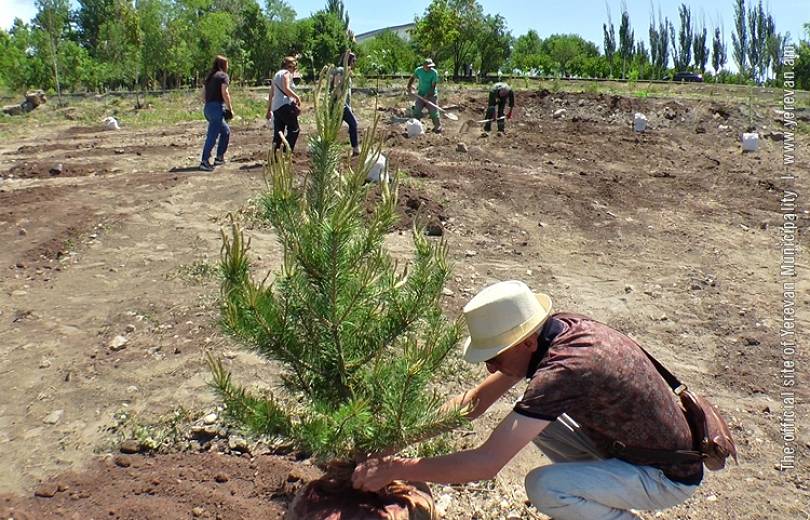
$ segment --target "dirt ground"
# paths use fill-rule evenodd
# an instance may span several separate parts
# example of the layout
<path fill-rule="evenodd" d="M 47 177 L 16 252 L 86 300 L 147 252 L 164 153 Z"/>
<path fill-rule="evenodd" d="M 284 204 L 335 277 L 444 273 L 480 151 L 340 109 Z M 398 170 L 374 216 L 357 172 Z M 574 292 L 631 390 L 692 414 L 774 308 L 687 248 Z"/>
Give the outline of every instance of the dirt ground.
<path fill-rule="evenodd" d="M 494 281 L 517 278 L 552 295 L 556 307 L 592 315 L 639 339 L 680 378 L 711 398 L 728 414 L 740 451 L 740 465 L 708 476 L 693 498 L 680 507 L 644 516 L 667 519 L 810 518 L 810 494 L 804 460 L 810 453 L 807 419 L 799 419 L 799 470 L 781 472 L 779 310 L 780 173 L 782 160 L 777 112 L 761 107 L 753 120 L 763 135 L 758 153 L 741 154 L 738 135 L 749 125 L 747 107 L 735 103 L 544 92 L 518 92 L 519 109 L 505 136 L 480 136 L 480 127 L 459 134 L 460 123 L 448 123 L 446 133 L 407 139 L 400 124 L 379 125 L 392 166 L 403 171 L 400 207 L 406 224 L 422 203 L 449 241 L 455 272 L 445 304 L 453 316 L 478 289 Z M 262 187 L 262 165 L 270 135 L 260 121 L 234 123 L 229 163 L 210 174 L 195 171 L 205 129 L 202 123 L 181 123 L 163 128 L 109 130 L 73 126 L 66 124 L 28 129 L 18 138 L 0 143 L 0 235 L 0 373 L 4 382 L 0 408 L 0 485 L 2 518 L 280 518 L 290 491 L 288 474 L 305 463 L 223 446 L 223 441 L 188 441 L 179 453 L 119 455 L 118 443 L 133 432 L 126 428 L 184 407 L 197 419 L 216 409 L 203 356 L 207 350 L 223 356 L 240 380 L 274 385 L 274 370 L 252 354 L 238 349 L 217 327 L 215 268 L 220 246 L 219 230 L 230 211 L 251 220 L 251 199 Z M 492 482 L 433 488 L 447 518 L 546 518 L 524 505 L 523 474 L 547 460 L 528 447 Z M 250 231 L 258 267 L 273 270 L 279 263 L 279 249 L 270 230 L 257 226 Z M 505 398 L 469 432 L 460 435 L 461 445 L 476 445 L 512 406 Z M 446 95 L 464 120 L 480 117 L 485 93 Z M 798 279 L 798 329 L 807 329 L 808 277 Z M 474 383 L 484 372 L 473 366 L 459 373 L 449 388 L 459 390 Z M 411 251 L 404 224 L 388 240 L 396 256 Z M 639 110 L 651 121 L 648 133 L 632 133 L 632 116 Z M 388 97 L 379 111 L 384 120 L 406 101 Z M 372 99 L 355 96 L 363 122 L 373 111 Z M 810 138 L 799 135 L 799 160 L 806 161 Z M 306 167 L 304 140 L 295 163 Z M 806 401 L 809 388 L 802 383 L 796 395 Z M 810 220 L 805 209 L 798 225 L 805 230 Z M 808 353 L 800 349 L 797 361 L 805 367 Z"/>

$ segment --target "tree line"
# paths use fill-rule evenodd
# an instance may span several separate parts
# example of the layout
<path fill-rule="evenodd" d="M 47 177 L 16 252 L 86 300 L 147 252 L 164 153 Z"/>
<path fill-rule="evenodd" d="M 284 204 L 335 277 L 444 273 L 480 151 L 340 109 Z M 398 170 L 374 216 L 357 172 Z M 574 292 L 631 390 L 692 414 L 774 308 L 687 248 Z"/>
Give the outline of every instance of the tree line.
<path fill-rule="evenodd" d="M 13 90 L 32 88 L 101 91 L 108 89 L 169 88 L 198 85 L 215 54 L 225 54 L 230 60 L 233 79 L 259 85 L 277 69 L 282 56 L 297 55 L 309 77 L 350 48 L 358 54 L 358 72 L 368 75 L 410 72 L 426 55 L 434 59 L 446 76 L 461 77 L 473 70 L 480 77 L 492 73 L 633 79 L 666 79 L 674 72 L 688 70 L 705 74 L 708 80 L 737 83 L 763 83 L 780 78 L 784 50 L 792 36 L 777 32 L 773 17 L 760 0 L 747 6 L 744 0 L 733 0 L 734 15 L 730 49 L 721 23 L 709 28 L 686 4 L 681 4 L 675 22 L 654 12 L 650 18 L 646 38 L 637 35 L 626 7 L 622 7 L 617 31 L 608 8 L 601 47 L 575 34 L 552 34 L 543 39 L 535 29 L 514 38 L 502 15 L 485 13 L 478 0 L 433 0 L 417 18 L 409 42 L 389 30 L 359 45 L 353 43 L 349 14 L 341 0 L 328 0 L 322 9 L 302 19 L 286 0 L 224 0 L 79 0 L 74 10 L 69 0 L 36 0 L 37 13 L 29 23 L 17 18 L 9 31 L 0 30 L 0 86 Z M 805 24 L 806 32 L 796 43 L 799 57 L 796 69 L 800 87 L 810 89 L 810 24 Z M 728 71 L 729 58 L 735 62 L 738 72 Z"/>

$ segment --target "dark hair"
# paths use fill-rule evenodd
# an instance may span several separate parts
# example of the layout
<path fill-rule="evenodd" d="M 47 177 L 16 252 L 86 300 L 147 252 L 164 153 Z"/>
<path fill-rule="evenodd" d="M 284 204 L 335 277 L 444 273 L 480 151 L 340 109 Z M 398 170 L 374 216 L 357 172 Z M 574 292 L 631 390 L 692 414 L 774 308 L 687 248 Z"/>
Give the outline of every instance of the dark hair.
<path fill-rule="evenodd" d="M 205 78 L 204 83 L 207 84 L 213 76 L 215 74 L 218 72 L 226 72 L 229 62 L 227 58 L 221 55 L 217 55 L 213 62 L 212 67 L 208 73 Z"/>

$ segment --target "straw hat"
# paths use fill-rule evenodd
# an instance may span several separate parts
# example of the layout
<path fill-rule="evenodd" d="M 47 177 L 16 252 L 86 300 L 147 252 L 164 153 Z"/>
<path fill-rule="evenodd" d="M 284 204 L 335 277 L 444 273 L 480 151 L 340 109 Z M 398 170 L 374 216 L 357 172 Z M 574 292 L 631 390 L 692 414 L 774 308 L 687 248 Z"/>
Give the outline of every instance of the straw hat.
<path fill-rule="evenodd" d="M 533 293 L 525 283 L 515 280 L 496 283 L 481 290 L 463 309 L 470 336 L 465 340 L 463 358 L 472 363 L 486 361 L 524 340 L 532 333 L 537 331 L 550 314 L 552 303 L 549 296 L 541 293 Z"/>
<path fill-rule="evenodd" d="M 435 68 L 435 64 L 434 62 L 431 58 L 427 58 L 423 61 L 422 65 L 424 66 L 428 66 L 430 68 Z"/>

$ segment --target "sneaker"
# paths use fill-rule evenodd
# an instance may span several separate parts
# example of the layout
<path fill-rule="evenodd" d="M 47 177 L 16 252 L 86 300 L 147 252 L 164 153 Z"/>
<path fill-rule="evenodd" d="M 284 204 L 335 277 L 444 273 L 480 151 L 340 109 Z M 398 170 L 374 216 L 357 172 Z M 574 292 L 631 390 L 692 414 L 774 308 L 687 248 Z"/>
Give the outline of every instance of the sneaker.
<path fill-rule="evenodd" d="M 352 149 L 352 157 L 355 157 L 360 155 L 360 151 L 359 147 Z"/>
<path fill-rule="evenodd" d="M 214 165 L 222 165 L 226 162 L 224 158 L 216 157 L 214 161 Z"/>
<path fill-rule="evenodd" d="M 206 162 L 201 162 L 199 166 L 199 170 L 207 172 L 212 172 L 214 171 L 214 167 L 210 164 Z"/>
<path fill-rule="evenodd" d="M 441 127 L 437 127 L 432 129 L 433 133 L 439 134 L 443 133 L 443 128 Z"/>

